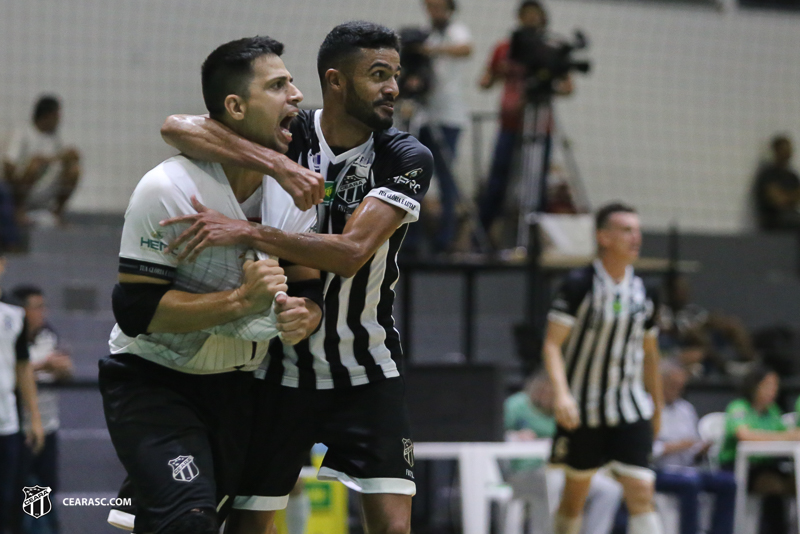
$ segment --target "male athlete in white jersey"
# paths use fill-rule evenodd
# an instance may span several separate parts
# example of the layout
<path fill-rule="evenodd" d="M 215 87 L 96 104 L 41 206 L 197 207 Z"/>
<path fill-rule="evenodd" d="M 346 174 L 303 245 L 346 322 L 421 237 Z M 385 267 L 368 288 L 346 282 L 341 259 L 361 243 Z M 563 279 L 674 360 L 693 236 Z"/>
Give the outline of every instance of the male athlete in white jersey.
<path fill-rule="evenodd" d="M 550 461 L 565 468 L 565 482 L 554 528 L 554 534 L 579 534 L 582 512 L 592 478 L 597 470 L 606 465 L 621 484 L 630 516 L 628 532 L 632 534 L 659 534 L 662 529 L 653 505 L 655 474 L 649 467 L 654 435 L 658 433 L 662 401 L 656 319 L 657 297 L 634 272 L 632 264 L 638 257 L 641 244 L 639 217 L 632 207 L 616 203 L 602 207 L 596 214 L 598 257 L 590 266 L 570 272 L 557 292 L 550 311 L 543 353 L 554 390 L 554 408 L 558 426 Z"/>
<path fill-rule="evenodd" d="M 396 257 L 409 223 L 415 221 L 432 173 L 432 155 L 416 139 L 391 127 L 399 70 L 399 40 L 393 30 L 368 22 L 351 22 L 333 28 L 320 47 L 317 63 L 323 94 L 323 110 L 302 113 L 292 125 L 292 142 L 286 156 L 326 176 L 327 199 L 320 208 L 319 233 L 288 234 L 274 229 L 242 223 L 197 205 L 200 214 L 172 220 L 194 223 L 176 242 L 186 244 L 181 259 L 218 245 L 245 244 L 298 264 L 314 267 L 324 272 L 325 292 L 323 327 L 307 341 L 291 347 L 278 344 L 267 370 L 266 383 L 281 384 L 281 395 L 270 408 L 276 433 L 263 428 L 264 446 L 250 464 L 254 477 L 246 482 L 230 521 L 267 529 L 272 510 L 283 507 L 310 446 L 317 441 L 329 446 L 319 477 L 338 479 L 362 494 L 364 531 L 403 534 L 410 532 L 411 499 L 415 492 L 413 448 L 404 398 L 404 385 L 397 366 L 403 356 L 392 316 L 394 289 L 398 276 Z M 175 147 L 198 158 L 230 163 L 264 172 L 284 157 L 250 142 L 211 119 L 199 117 L 174 117 L 166 122 L 161 134 Z"/>
<path fill-rule="evenodd" d="M 217 534 L 226 504 L 237 494 L 254 419 L 254 380 L 252 372 L 266 356 L 269 340 L 281 333 L 287 344 L 295 343 L 315 330 L 321 317 L 321 284 L 317 269 L 288 265 L 285 272 L 274 259 L 252 261 L 245 245 L 226 246 L 203 252 L 194 264 L 178 264 L 177 255 L 167 250 L 167 243 L 176 237 L 180 228 L 161 228 L 161 220 L 193 212 L 193 198 L 247 225 L 248 218 L 292 232 L 308 231 L 317 223 L 314 211 L 302 212 L 273 179 L 241 167 L 197 161 L 181 155 L 166 160 L 144 176 L 133 193 L 126 214 L 121 243 L 119 280 L 112 298 L 117 323 L 110 338 L 111 355 L 100 362 L 100 384 L 107 423 L 117 453 L 125 467 L 135 493 L 135 532 L 161 534 Z M 267 36 L 236 40 L 221 46 L 209 55 L 202 67 L 203 96 L 211 115 L 248 139 L 284 152 L 292 138 L 288 128 L 302 99 L 281 59 L 283 45 Z M 298 297 L 275 294 L 287 290 Z"/>

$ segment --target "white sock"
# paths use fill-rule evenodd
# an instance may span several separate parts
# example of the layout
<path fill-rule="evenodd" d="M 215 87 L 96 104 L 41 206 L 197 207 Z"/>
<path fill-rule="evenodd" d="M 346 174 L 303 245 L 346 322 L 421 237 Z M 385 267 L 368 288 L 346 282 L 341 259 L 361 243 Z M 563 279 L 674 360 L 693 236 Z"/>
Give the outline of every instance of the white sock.
<path fill-rule="evenodd" d="M 290 495 L 288 501 L 285 514 L 288 534 L 305 534 L 306 529 L 311 510 L 310 499 L 305 491 L 297 495 Z"/>
<path fill-rule="evenodd" d="M 628 525 L 628 534 L 663 534 L 663 527 L 659 517 L 656 512 L 650 512 L 642 514 L 629 516 Z"/>
<path fill-rule="evenodd" d="M 582 515 L 574 518 L 563 517 L 560 513 L 556 513 L 554 520 L 554 534 L 579 534 L 582 521 Z"/>

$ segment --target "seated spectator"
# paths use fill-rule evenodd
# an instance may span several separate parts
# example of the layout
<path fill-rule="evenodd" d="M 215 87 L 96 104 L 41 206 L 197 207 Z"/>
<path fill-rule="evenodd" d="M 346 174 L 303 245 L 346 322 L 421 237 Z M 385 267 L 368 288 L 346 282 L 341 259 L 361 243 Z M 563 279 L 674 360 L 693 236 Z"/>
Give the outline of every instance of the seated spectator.
<path fill-rule="evenodd" d="M 27 448 L 23 451 L 22 472 L 22 482 L 28 486 L 36 484 L 49 487 L 56 493 L 59 487 L 57 469 L 58 445 L 57 433 L 60 423 L 59 418 L 58 395 L 55 391 L 47 388 L 47 384 L 68 380 L 72 375 L 72 363 L 70 357 L 58 348 L 58 337 L 55 331 L 47 321 L 47 310 L 45 300 L 41 289 L 35 286 L 18 286 L 12 290 L 13 299 L 25 309 L 28 348 L 37 383 L 44 386 L 38 390 L 38 405 L 45 436 L 44 449 L 36 456 Z M 30 425 L 30 415 L 27 410 L 23 410 L 23 428 L 27 430 Z M 57 528 L 54 515 L 49 513 L 50 532 L 56 534 Z"/>
<path fill-rule="evenodd" d="M 681 275 L 672 280 L 667 289 L 668 301 L 660 308 L 659 319 L 661 348 L 666 352 L 674 352 L 681 362 L 693 375 L 714 374 L 741 374 L 740 368 L 746 370 L 752 366 L 757 356 L 751 335 L 738 317 L 716 311 L 711 312 L 692 302 L 691 289 L 687 279 Z"/>
<path fill-rule="evenodd" d="M 736 483 L 733 474 L 727 471 L 714 471 L 696 468 L 697 460 L 708 451 L 711 443 L 701 441 L 697 428 L 698 417 L 695 408 L 681 397 L 689 374 L 679 365 L 666 360 L 662 364 L 664 406 L 661 413 L 661 428 L 654 445 L 654 456 L 656 471 L 656 491 L 676 495 L 680 502 L 680 534 L 696 534 L 698 530 L 698 497 L 700 492 L 708 492 L 716 496 L 710 534 L 732 534 L 733 528 Z"/>
<path fill-rule="evenodd" d="M 776 135 L 771 142 L 772 161 L 761 167 L 756 177 L 755 184 L 755 193 L 756 209 L 760 227 L 766 231 L 793 229 L 800 229 L 800 177 L 790 166 L 793 150 L 791 139 L 784 135 Z"/>
<path fill-rule="evenodd" d="M 31 124 L 16 131 L 12 137 L 4 156 L 4 178 L 13 193 L 18 223 L 29 224 L 34 220 L 43 223 L 61 223 L 66 203 L 76 188 L 80 176 L 79 154 L 76 148 L 65 147 L 58 133 L 62 107 L 55 96 L 42 96 L 35 105 Z"/>
<path fill-rule="evenodd" d="M 775 401 L 779 390 L 779 378 L 777 373 L 764 367 L 758 367 L 750 372 L 745 378 L 743 384 L 743 398 L 732 401 L 727 408 L 725 437 L 719 458 L 722 466 L 729 470 L 733 470 L 736 454 L 736 446 L 739 441 L 793 441 L 800 440 L 800 430 L 787 430 L 782 418 L 781 412 Z M 761 534 L 785 534 L 788 528 L 787 511 L 784 498 L 794 494 L 795 484 L 791 466 L 783 459 L 751 457 L 750 461 L 751 465 L 748 490 L 764 496 L 761 517 Z"/>
<path fill-rule="evenodd" d="M 553 412 L 553 390 L 546 373 L 540 372 L 531 376 L 526 382 L 525 389 L 507 398 L 504 403 L 504 422 L 507 439 L 521 441 L 539 438 L 552 438 L 556 430 L 556 424 Z M 602 474 L 598 474 L 593 477 L 586 502 L 584 518 L 580 532 L 584 534 L 606 534 L 610 532 L 622 495 L 622 488 L 616 481 Z M 525 499 L 532 507 L 539 503 L 546 502 L 546 484 L 556 488 L 556 492 L 560 494 L 564 483 L 564 475 L 561 469 L 544 469 L 543 462 L 535 460 L 514 460 L 511 465 L 512 473 L 509 480 L 516 498 Z M 541 514 L 531 513 L 531 521 L 543 522 Z M 536 527 L 531 523 L 531 532 Z"/>

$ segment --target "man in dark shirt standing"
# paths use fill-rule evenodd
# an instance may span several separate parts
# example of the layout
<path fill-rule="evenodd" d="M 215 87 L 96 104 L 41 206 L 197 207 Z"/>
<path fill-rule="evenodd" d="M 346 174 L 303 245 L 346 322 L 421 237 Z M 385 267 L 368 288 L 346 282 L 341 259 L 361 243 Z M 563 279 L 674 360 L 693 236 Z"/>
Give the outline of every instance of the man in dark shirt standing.
<path fill-rule="evenodd" d="M 776 135 L 770 145 L 773 153 L 773 162 L 761 168 L 757 176 L 755 187 L 757 213 L 761 230 L 771 230 L 800 229 L 800 178 L 796 172 L 790 168 L 790 163 L 793 153 L 792 140 L 786 135 Z"/>

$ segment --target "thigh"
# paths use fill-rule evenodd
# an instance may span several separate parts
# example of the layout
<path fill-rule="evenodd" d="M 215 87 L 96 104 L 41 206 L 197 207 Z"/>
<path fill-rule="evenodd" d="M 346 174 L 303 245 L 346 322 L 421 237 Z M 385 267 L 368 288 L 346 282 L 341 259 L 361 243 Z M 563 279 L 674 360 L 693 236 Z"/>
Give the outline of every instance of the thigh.
<path fill-rule="evenodd" d="M 352 489 L 364 493 L 388 493 L 414 496 L 416 490 L 413 471 L 414 463 L 413 444 L 405 399 L 405 387 L 402 377 L 383 380 L 370 384 L 325 392 L 328 399 L 325 415 L 321 420 L 319 440 L 328 447 L 319 475 L 321 479 L 339 480 Z"/>
<path fill-rule="evenodd" d="M 568 431 L 559 426 L 553 441 L 551 460 L 552 464 L 564 466 L 568 471 L 582 471 L 595 470 L 606 464 L 609 460 L 607 432 L 605 428 L 590 428 L 583 425 L 574 430 Z"/>
<path fill-rule="evenodd" d="M 218 502 L 216 491 L 215 470 L 208 426 L 201 418 L 191 399 L 172 388 L 166 386 L 155 377 L 162 371 L 134 361 L 125 361 L 110 357 L 100 361 L 100 385 L 107 425 L 115 449 L 128 474 L 134 488 L 136 512 L 135 528 L 137 532 L 155 532 L 189 510 L 199 509 L 215 512 Z M 177 382 L 185 377 L 174 377 Z"/>
<path fill-rule="evenodd" d="M 285 508 L 288 501 L 288 496 L 296 483 L 302 466 L 306 464 L 310 450 L 314 443 L 314 428 L 319 407 L 317 403 L 318 391 L 286 387 L 259 380 L 257 386 L 255 420 L 245 463 L 245 474 L 232 507 L 237 510 L 259 512 L 272 511 Z"/>
<path fill-rule="evenodd" d="M 711 493 L 731 493 L 735 492 L 736 482 L 734 474 L 728 471 L 718 470 L 712 471 L 702 471 L 700 474 L 701 484 L 703 490 Z"/>
<path fill-rule="evenodd" d="M 412 495 L 390 494 L 384 493 L 382 494 L 362 494 L 361 499 L 363 520 L 365 531 L 369 533 L 376 532 L 389 532 L 393 533 L 410 532 Z"/>
<path fill-rule="evenodd" d="M 697 488 L 700 482 L 700 478 L 697 473 L 691 473 L 687 471 L 668 471 L 660 470 L 656 472 L 655 487 L 656 491 L 663 492 L 678 493 L 688 489 Z"/>
<path fill-rule="evenodd" d="M 652 426 L 649 420 L 641 420 L 635 423 L 625 424 L 608 428 L 608 442 L 609 460 L 613 462 L 612 469 L 618 474 L 628 474 L 635 477 L 637 472 L 641 475 L 645 475 L 645 469 L 648 473 L 647 478 L 654 478 L 654 474 L 650 468 L 650 459 L 652 454 L 653 442 Z M 629 469 L 630 473 L 623 473 L 622 470 Z"/>

